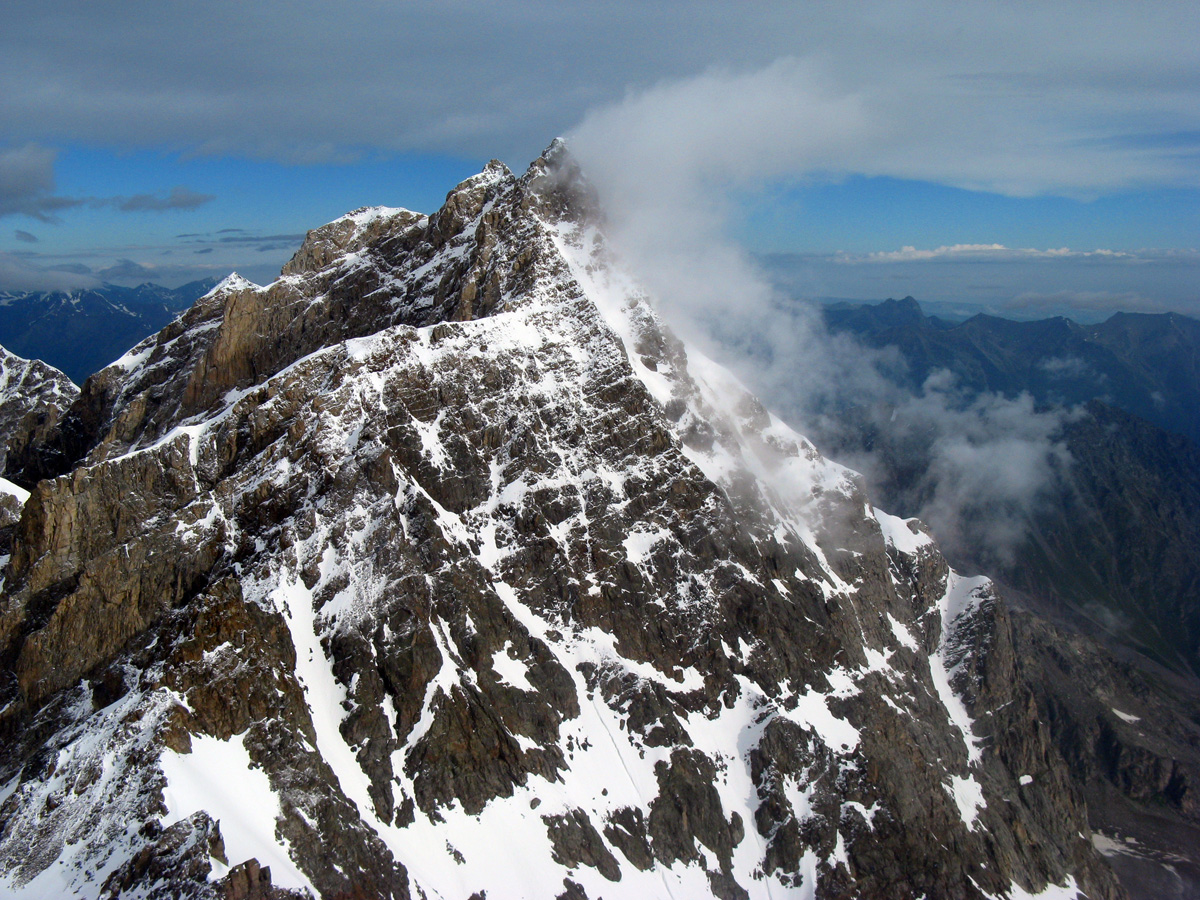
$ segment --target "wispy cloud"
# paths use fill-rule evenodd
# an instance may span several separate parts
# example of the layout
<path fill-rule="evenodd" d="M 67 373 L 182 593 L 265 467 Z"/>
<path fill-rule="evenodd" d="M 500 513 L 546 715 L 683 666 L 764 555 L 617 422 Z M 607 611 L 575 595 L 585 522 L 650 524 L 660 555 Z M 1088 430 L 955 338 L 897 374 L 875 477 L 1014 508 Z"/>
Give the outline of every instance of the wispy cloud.
<path fill-rule="evenodd" d="M 54 165 L 57 151 L 31 143 L 23 146 L 0 149 L 0 216 L 23 215 L 48 223 L 57 222 L 60 211 L 81 205 L 84 200 L 56 195 Z"/>
<path fill-rule="evenodd" d="M 964 186 L 1017 193 L 1129 184 L 1149 176 L 1150 158 L 1100 171 L 1100 156 L 1026 120 L 1010 133 L 996 133 L 994 121 L 969 122 L 954 96 L 945 109 L 909 82 L 861 82 L 852 90 L 819 61 L 782 60 L 752 72 L 711 72 L 697 78 L 665 83 L 590 114 L 570 140 L 610 212 L 611 235 L 618 252 L 654 293 L 667 320 L 732 367 L 803 431 L 824 436 L 832 447 L 847 446 L 843 410 L 867 410 L 865 424 L 882 430 L 918 467 L 912 503 L 949 547 L 988 546 L 1001 558 L 1022 539 L 1030 517 L 1070 459 L 1058 438 L 1067 413 L 1036 410 L 1030 398 L 965 393 L 943 372 L 913 389 L 905 379 L 906 363 L 896 352 L 877 351 L 827 331 L 816 308 L 781 295 L 758 264 L 728 238 L 732 192 L 805 173 L 862 171 L 902 178 L 934 178 Z M 999 243 L 967 243 L 803 260 L 809 276 L 815 261 L 829 270 L 867 272 L 892 297 L 925 265 L 979 281 L 999 266 L 1027 265 L 1054 274 L 1087 267 L 1109 277 L 1114 268 L 1133 268 L 1140 260 L 1125 251 L 1015 248 Z M 874 477 L 883 477 L 882 460 L 864 452 L 847 461 Z M 989 109 L 1030 99 L 1000 95 Z"/>
<path fill-rule="evenodd" d="M 1061 309 L 1109 312 L 1116 310 L 1147 312 L 1166 312 L 1177 308 L 1178 304 L 1144 296 L 1135 292 L 1081 291 L 1063 290 L 1047 293 L 1028 291 L 1020 293 L 1007 302 L 1006 307 L 1013 310 L 1030 310 Z"/>
<path fill-rule="evenodd" d="M 32 248 L 9 252 L 0 268 L 0 290 L 52 290 L 94 285 L 104 281 L 129 285 L 150 281 L 170 287 L 202 278 L 224 275 L 235 269 L 265 284 L 278 275 L 279 267 L 299 247 L 305 236 L 301 233 L 258 233 L 253 229 L 231 226 L 207 232 L 181 233 L 161 244 L 125 244 L 117 246 L 99 246 L 47 252 Z"/>
<path fill-rule="evenodd" d="M 112 202 L 122 212 L 160 212 L 174 210 L 193 210 L 215 199 L 215 195 L 199 193 L 182 186 L 177 186 L 164 196 L 144 193 L 122 198 L 114 198 Z"/>
<path fill-rule="evenodd" d="M 0 290 L 17 291 L 54 290 L 70 290 L 78 288 L 94 286 L 98 281 L 87 272 L 85 266 L 73 266 L 69 265 L 49 267 L 39 266 L 17 255 L 0 251 Z"/>
<path fill-rule="evenodd" d="M 746 74 L 787 55 L 820 63 L 833 96 L 858 96 L 875 124 L 870 140 L 846 148 L 845 165 L 864 172 L 902 169 L 1020 193 L 1060 185 L 1087 191 L 1118 183 L 1195 183 L 1194 136 L 1200 129 L 1196 92 L 1200 58 L 1194 31 L 1194 1 L 1161 0 L 1152 6 L 1099 0 L 1083 14 L 1073 5 L 1038 2 L 912 2 L 798 3 L 788 0 L 694 4 L 679 0 L 591 3 L 339 4 L 294 0 L 287 29 L 231 0 L 170 5 L 148 20 L 135 5 L 64 0 L 57 4 L 12 4 L 0 42 L 0 132 L 24 140 L 57 139 L 113 145 L 166 146 L 291 160 L 344 158 L 375 149 L 443 151 L 526 160 L 589 108 L 620 100 L 623 94 L 714 69 Z M 394 51 L 397 34 L 420 35 L 401 55 Z M 1076 167 L 1062 165 L 1066 150 L 1078 151 Z"/>
<path fill-rule="evenodd" d="M 32 144 L 0 150 L 0 216 L 26 216 L 48 224 L 59 224 L 62 211 L 85 206 L 96 208 L 111 207 L 123 212 L 164 212 L 180 210 L 193 210 L 215 199 L 215 195 L 196 192 L 184 186 L 177 186 L 163 194 L 142 193 L 129 196 L 103 197 L 67 197 L 56 193 L 55 163 L 58 155 L 55 149 Z M 17 231 L 18 240 L 33 242 L 37 239 L 25 231 Z"/>
<path fill-rule="evenodd" d="M 879 251 L 862 254 L 838 253 L 834 257 L 838 262 L 850 264 L 862 262 L 875 263 L 940 260 L 951 261 L 1027 261 L 1031 259 L 1052 259 L 1097 257 L 1110 258 L 1132 258 L 1134 254 L 1124 251 L 1115 251 L 1106 249 L 1084 250 L 1073 250 L 1065 247 L 1044 249 L 1026 248 L 1011 248 L 1001 244 L 958 244 L 928 249 L 906 246 L 896 251 Z"/>
<path fill-rule="evenodd" d="M 1194 289 L 1200 274 L 1200 251 L 1189 249 L 1106 249 L 1090 250 L 1017 248 L 967 243 L 928 249 L 906 247 L 898 251 L 807 254 L 773 253 L 755 260 L 776 289 L 793 298 L 833 297 L 874 301 L 910 295 L 925 303 L 943 305 L 937 313 L 966 316 L 982 311 L 1017 315 L 1023 318 L 1076 314 L 1094 320 L 1119 309 L 1155 312 L 1175 311 L 1200 317 L 1200 298 Z M 959 308 L 955 312 L 943 307 L 947 303 Z"/>
<path fill-rule="evenodd" d="M 38 243 L 39 239 L 33 234 L 24 230 L 16 229 L 14 232 L 14 237 L 19 241 L 25 243 Z"/>

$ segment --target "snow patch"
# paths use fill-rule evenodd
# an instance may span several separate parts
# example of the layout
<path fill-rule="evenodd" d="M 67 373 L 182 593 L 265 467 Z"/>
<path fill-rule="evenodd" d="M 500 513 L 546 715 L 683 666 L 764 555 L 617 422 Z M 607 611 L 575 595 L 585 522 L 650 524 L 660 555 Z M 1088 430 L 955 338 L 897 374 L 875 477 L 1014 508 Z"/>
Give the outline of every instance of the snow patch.
<path fill-rule="evenodd" d="M 270 866 L 273 884 L 285 888 L 315 891 L 307 877 L 299 870 L 289 855 L 286 840 L 277 837 L 275 826 L 279 811 L 279 801 L 266 774 L 253 763 L 242 739 L 221 740 L 208 735 L 192 735 L 192 753 L 180 754 L 168 749 L 163 752 L 160 765 L 167 780 L 162 795 L 168 812 L 161 822 L 166 828 L 202 809 L 219 823 L 227 858 L 232 866 L 252 857 L 264 866 Z M 215 861 L 214 876 L 224 875 Z"/>
<path fill-rule="evenodd" d="M 877 508 L 871 509 L 879 524 L 886 542 L 902 553 L 909 556 L 916 555 L 922 547 L 930 546 L 933 542 L 931 537 L 923 532 L 916 529 L 917 519 L 903 519 L 889 514 Z"/>
<path fill-rule="evenodd" d="M 528 670 L 521 661 L 510 655 L 510 651 L 513 645 L 511 641 L 507 641 L 502 649 L 497 651 L 492 658 L 492 667 L 504 683 L 524 691 L 533 692 L 535 687 L 528 681 L 527 674 Z"/>
<path fill-rule="evenodd" d="M 979 813 L 986 805 L 981 785 L 974 777 L 950 776 L 950 785 L 946 787 L 958 807 L 963 823 L 973 830 L 977 827 L 977 821 Z"/>
<path fill-rule="evenodd" d="M 6 494 L 14 497 L 23 506 L 30 496 L 29 491 L 4 478 L 0 477 L 0 493 Z"/>

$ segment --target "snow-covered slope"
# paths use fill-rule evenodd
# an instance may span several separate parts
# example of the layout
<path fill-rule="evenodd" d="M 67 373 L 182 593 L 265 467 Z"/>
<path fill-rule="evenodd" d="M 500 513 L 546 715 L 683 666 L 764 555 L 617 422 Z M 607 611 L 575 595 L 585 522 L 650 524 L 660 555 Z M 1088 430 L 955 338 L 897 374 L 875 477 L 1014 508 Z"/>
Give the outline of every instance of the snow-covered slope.
<path fill-rule="evenodd" d="M 635 284 L 608 260 L 599 211 L 561 143 L 517 179 L 498 163 L 456 188 L 436 215 L 362 209 L 316 231 L 272 286 L 228 279 L 177 322 L 96 377 L 28 470 L 51 476 L 33 490 L 5 574 L 0 637 L 7 674 L 0 712 L 0 883 L 12 896 L 281 896 L 288 890 L 329 897 L 524 898 L 1030 896 L 1120 896 L 1088 841 L 1084 816 L 1030 707 L 1010 645 L 1005 611 L 986 583 L 953 574 L 920 526 L 873 511 L 855 474 L 826 460 L 718 367 L 675 340 Z"/>

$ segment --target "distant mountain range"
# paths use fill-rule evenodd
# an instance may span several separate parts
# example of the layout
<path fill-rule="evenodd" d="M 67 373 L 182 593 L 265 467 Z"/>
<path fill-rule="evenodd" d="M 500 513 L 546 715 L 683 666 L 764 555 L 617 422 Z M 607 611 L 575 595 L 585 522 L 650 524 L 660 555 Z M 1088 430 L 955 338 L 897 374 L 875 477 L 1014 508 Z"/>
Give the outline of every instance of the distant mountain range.
<path fill-rule="evenodd" d="M 1200 322 L 1177 314 L 1150 315 L 1119 313 L 1100 325 L 1083 326 L 1064 318 L 1019 323 L 982 314 L 955 326 L 923 314 L 915 299 L 907 298 L 874 305 L 829 307 L 823 311 L 830 330 L 851 333 L 870 347 L 899 347 L 907 365 L 893 376 L 915 390 L 938 369 L 952 372 L 968 398 L 990 391 L 1010 397 L 1027 391 L 1041 407 L 1073 407 L 1057 437 L 1069 453 L 1045 499 L 1032 514 L 1025 540 L 1013 556 L 999 559 L 982 540 L 947 539 L 947 548 L 965 568 L 986 570 L 1043 603 L 1057 603 L 1170 668 L 1194 675 L 1200 672 L 1200 562 L 1193 553 L 1200 536 Z M 930 481 L 921 477 L 929 461 L 931 435 L 894 426 L 890 414 L 864 407 L 839 411 L 824 444 L 834 456 L 872 453 L 874 492 L 882 506 L 914 516 L 929 499 Z M 971 529 L 971 516 L 989 517 L 993 510 L 967 510 L 965 529 Z"/>
<path fill-rule="evenodd" d="M 149 283 L 131 288 L 105 284 L 95 288 L 72 291 L 0 292 L 0 344 L 20 357 L 43 360 L 63 372 L 77 384 L 115 359 L 148 335 L 155 333 L 215 286 L 216 279 L 205 279 L 172 289 Z"/>
<path fill-rule="evenodd" d="M 871 305 L 833 304 L 822 309 L 830 330 L 851 333 L 870 347 L 898 347 L 908 364 L 907 382 L 917 389 L 932 372 L 945 368 L 955 374 L 964 388 L 977 392 L 989 391 L 1011 396 L 1026 390 L 1041 404 L 1072 405 L 1098 399 L 1200 443 L 1200 321 L 1174 313 L 1159 314 L 1117 313 L 1101 324 L 1083 325 L 1063 317 L 1034 321 L 1013 321 L 981 313 L 959 324 L 924 315 L 916 300 L 910 297 Z"/>
<path fill-rule="evenodd" d="M 1093 826 L 1172 854 L 1168 876 L 1149 859 L 1116 847 L 1110 859 L 1134 897 L 1195 896 L 1200 887 L 1200 811 L 1192 795 L 1200 781 L 1200 483 L 1200 322 L 1181 315 L 1116 314 L 1100 325 L 1081 325 L 1064 318 L 1019 323 L 982 314 L 957 325 L 924 315 L 912 297 L 870 305 L 835 305 L 822 310 L 830 332 L 849 333 L 869 348 L 899 347 L 904 364 L 889 370 L 896 385 L 920 394 L 925 380 L 942 369 L 953 373 L 967 403 L 992 392 L 1011 398 L 1028 391 L 1039 410 L 1060 413 L 1062 426 L 1052 437 L 1064 451 L 1039 501 L 1024 511 L 1023 535 L 1014 548 L 1000 554 L 985 538 L 998 510 L 986 500 L 965 503 L 952 534 L 937 534 L 952 564 L 966 571 L 982 571 L 1005 585 L 1007 595 L 1038 616 L 1017 616 L 1024 666 L 1036 688 L 1040 715 L 1085 792 Z M 822 433 L 811 436 L 832 458 L 872 462 L 865 468 L 875 502 L 901 516 L 919 515 L 928 507 L 938 483 L 931 475 L 939 434 L 903 420 L 907 410 L 866 405 L 830 411 Z M 1107 653 L 1080 641 L 1079 632 L 1097 638 Z"/>

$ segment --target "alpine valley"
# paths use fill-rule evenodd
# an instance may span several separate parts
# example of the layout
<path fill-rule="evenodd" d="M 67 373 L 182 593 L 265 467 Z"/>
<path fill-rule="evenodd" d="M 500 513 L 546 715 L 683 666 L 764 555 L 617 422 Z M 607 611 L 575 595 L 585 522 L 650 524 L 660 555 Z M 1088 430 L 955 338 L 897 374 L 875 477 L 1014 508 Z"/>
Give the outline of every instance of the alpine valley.
<path fill-rule="evenodd" d="M 596 198 L 560 141 L 517 178 L 498 162 L 454 189 L 431 217 L 399 209 L 361 209 L 313 231 L 274 283 L 262 288 L 233 275 L 76 391 L 53 371 L 11 357 L 4 410 L 8 478 L 0 623 L 0 893 L 15 898 L 607 898 L 1119 898 L 1127 895 L 1093 842 L 1083 793 L 1044 714 L 1048 661 L 1088 659 L 1051 629 L 1016 621 L 991 581 L 954 572 L 922 524 L 874 509 L 859 475 L 821 456 L 721 368 L 675 338 L 608 251 Z"/>

